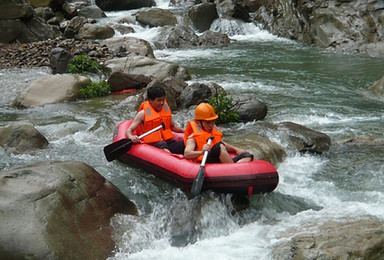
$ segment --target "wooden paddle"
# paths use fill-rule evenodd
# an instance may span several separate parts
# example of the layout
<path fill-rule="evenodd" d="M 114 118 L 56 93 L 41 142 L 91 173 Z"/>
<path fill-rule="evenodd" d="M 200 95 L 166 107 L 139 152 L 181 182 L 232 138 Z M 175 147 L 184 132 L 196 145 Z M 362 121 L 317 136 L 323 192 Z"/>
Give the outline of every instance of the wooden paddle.
<path fill-rule="evenodd" d="M 196 176 L 193 182 L 190 192 L 189 199 L 191 199 L 198 195 L 201 191 L 202 188 L 205 175 L 205 165 L 209 151 L 205 151 L 204 154 L 200 167 L 199 171 Z M 215 137 L 211 136 L 213 137 L 208 138 L 207 143 L 209 145 L 211 144 L 212 140 Z"/>
<path fill-rule="evenodd" d="M 106 157 L 106 158 L 109 162 L 114 160 L 123 154 L 130 150 L 131 146 L 132 148 L 133 142 L 129 139 L 122 139 L 118 141 L 108 145 L 104 147 L 104 153 Z M 161 129 L 165 130 L 165 126 L 163 122 L 162 124 L 155 128 L 143 134 L 138 137 L 140 139 L 157 131 Z"/>

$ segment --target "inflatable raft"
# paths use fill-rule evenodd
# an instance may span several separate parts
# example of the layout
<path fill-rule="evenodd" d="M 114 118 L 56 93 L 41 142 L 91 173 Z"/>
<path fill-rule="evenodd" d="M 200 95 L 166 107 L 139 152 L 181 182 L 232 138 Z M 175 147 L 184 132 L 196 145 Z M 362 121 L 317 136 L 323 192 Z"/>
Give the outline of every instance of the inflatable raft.
<path fill-rule="evenodd" d="M 210 190 L 221 193 L 231 193 L 241 195 L 250 195 L 271 192 L 278 186 L 278 174 L 274 166 L 266 161 L 258 160 L 254 160 L 250 162 L 228 164 L 214 163 L 205 165 L 205 176 L 202 190 Z M 182 155 L 176 154 L 172 154 L 162 150 L 146 144 L 134 144 L 129 151 L 118 158 L 118 160 L 129 165 L 141 168 L 146 171 L 171 182 L 177 186 L 189 191 L 196 176 L 200 168 L 200 164 L 186 159 Z M 114 134 L 113 143 L 126 138 L 126 131 L 132 122 L 132 120 L 126 120 L 117 125 Z M 174 133 L 175 140 L 181 140 L 184 134 Z"/>

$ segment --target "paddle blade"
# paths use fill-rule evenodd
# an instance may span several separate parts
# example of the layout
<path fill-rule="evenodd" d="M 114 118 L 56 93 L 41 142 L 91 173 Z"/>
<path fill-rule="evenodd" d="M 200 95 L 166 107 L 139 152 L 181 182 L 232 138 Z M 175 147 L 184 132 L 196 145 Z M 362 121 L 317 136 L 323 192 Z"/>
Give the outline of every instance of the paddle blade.
<path fill-rule="evenodd" d="M 106 157 L 106 158 L 109 162 L 114 160 L 125 153 L 131 148 L 133 143 L 128 139 L 122 139 L 120 140 L 104 147 L 104 153 Z"/>
<path fill-rule="evenodd" d="M 196 177 L 195 178 L 193 183 L 191 189 L 189 197 L 189 199 L 191 199 L 198 195 L 201 192 L 205 175 L 205 171 L 204 166 L 200 166 L 200 169 Z"/>

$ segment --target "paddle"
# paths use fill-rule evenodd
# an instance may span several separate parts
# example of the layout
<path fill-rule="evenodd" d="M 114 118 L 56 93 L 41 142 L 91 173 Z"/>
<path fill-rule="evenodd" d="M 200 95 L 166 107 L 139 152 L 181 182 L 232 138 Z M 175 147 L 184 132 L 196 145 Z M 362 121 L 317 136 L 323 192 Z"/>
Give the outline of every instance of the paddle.
<path fill-rule="evenodd" d="M 118 141 L 108 145 L 104 147 L 104 153 L 106 157 L 106 158 L 109 162 L 114 160 L 120 156 L 128 151 L 129 151 L 133 144 L 133 142 L 129 139 L 122 139 Z M 157 131 L 161 129 L 165 130 L 165 126 L 163 122 L 162 124 L 155 128 L 143 134 L 138 137 L 140 139 Z"/>
<path fill-rule="evenodd" d="M 199 171 L 196 176 L 193 182 L 190 192 L 189 199 L 191 199 L 195 197 L 195 196 L 199 194 L 202 188 L 205 175 L 205 169 L 204 169 L 207 158 L 209 152 L 205 150 L 204 154 L 200 167 Z M 213 137 L 208 138 L 207 143 L 209 145 L 211 144 L 212 140 L 215 137 L 211 136 Z"/>

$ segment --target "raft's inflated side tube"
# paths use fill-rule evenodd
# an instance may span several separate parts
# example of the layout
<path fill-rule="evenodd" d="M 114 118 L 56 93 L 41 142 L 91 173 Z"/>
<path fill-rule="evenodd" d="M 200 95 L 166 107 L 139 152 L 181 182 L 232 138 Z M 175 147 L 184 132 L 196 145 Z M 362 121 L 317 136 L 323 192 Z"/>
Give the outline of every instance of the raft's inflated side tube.
<path fill-rule="evenodd" d="M 278 186 L 278 174 L 274 166 L 268 162 L 255 159 L 250 162 L 226 164 L 206 164 L 205 169 L 205 177 L 203 186 L 203 190 L 211 190 L 222 193 L 230 193 L 242 195 L 250 195 L 271 192 Z M 129 165 L 133 165 L 153 174 L 169 181 L 183 188 L 188 191 L 191 187 L 194 179 L 200 168 L 200 164 L 192 162 L 177 154 L 171 154 L 162 150 L 146 144 L 136 144 L 124 155 L 119 158 L 118 160 Z M 132 122 L 132 119 L 119 123 L 115 129 L 113 141 L 115 142 L 126 137 L 126 131 Z M 176 139 L 182 138 L 182 134 L 178 133 L 174 133 Z"/>

